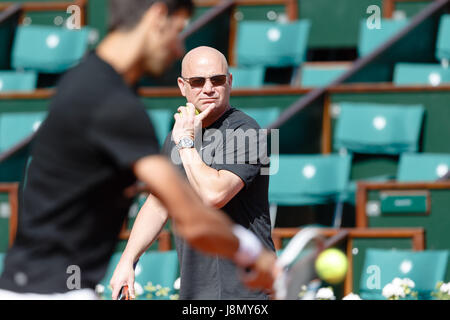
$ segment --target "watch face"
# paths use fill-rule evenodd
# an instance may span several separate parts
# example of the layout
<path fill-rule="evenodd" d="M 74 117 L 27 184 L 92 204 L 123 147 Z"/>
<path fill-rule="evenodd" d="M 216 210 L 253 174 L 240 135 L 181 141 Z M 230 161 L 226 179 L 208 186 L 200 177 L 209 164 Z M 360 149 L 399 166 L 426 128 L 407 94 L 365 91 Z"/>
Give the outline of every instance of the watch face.
<path fill-rule="evenodd" d="M 192 148 L 194 144 L 193 140 L 189 138 L 185 137 L 180 140 L 179 146 L 183 148 Z"/>

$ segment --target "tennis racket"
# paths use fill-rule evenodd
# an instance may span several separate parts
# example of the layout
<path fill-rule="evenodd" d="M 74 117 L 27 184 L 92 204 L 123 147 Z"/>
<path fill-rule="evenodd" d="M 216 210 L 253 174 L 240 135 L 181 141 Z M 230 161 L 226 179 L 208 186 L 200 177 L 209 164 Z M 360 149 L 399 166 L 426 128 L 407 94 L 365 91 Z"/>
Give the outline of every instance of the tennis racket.
<path fill-rule="evenodd" d="M 130 296 L 129 289 L 130 288 L 126 285 L 122 287 L 119 293 L 117 300 L 132 300 Z M 133 265 L 133 269 L 136 270 L 136 267 L 139 261 L 139 258 Z"/>
<path fill-rule="evenodd" d="M 120 291 L 118 297 L 117 301 L 118 300 L 131 300 L 129 295 L 129 291 L 128 286 L 123 286 Z"/>
<path fill-rule="evenodd" d="M 315 262 L 317 257 L 321 251 L 334 246 L 345 239 L 349 234 L 348 230 L 340 230 L 333 236 L 325 240 L 320 228 L 304 228 L 293 237 L 280 256 L 277 261 L 277 265 L 281 271 L 274 283 L 275 298 L 282 300 L 314 299 L 315 293 L 320 287 L 321 283 L 315 271 Z"/>
<path fill-rule="evenodd" d="M 300 299 L 299 294 L 306 286 L 309 293 L 318 283 L 312 281 L 317 278 L 314 266 L 316 257 L 324 246 L 324 240 L 317 228 L 304 228 L 293 237 L 280 256 L 277 260 L 277 265 L 281 271 L 274 283 L 275 298 L 278 300 L 295 300 Z M 308 287 L 311 283 L 312 287 Z"/>

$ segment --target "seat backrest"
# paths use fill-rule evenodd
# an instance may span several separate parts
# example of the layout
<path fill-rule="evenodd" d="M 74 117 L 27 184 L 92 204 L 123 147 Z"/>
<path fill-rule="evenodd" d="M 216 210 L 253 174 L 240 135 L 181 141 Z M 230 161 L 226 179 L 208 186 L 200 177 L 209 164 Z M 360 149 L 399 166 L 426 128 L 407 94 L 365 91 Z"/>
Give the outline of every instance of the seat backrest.
<path fill-rule="evenodd" d="M 436 57 L 439 61 L 444 60 L 450 61 L 450 15 L 448 14 L 446 15 L 442 15 L 440 21 L 437 39 L 436 48 Z"/>
<path fill-rule="evenodd" d="M 298 66 L 305 60 L 307 46 L 310 27 L 310 22 L 306 20 L 299 20 L 299 21 L 288 23 L 282 23 L 262 21 L 242 21 L 239 25 L 237 35 L 237 65 L 242 66 L 268 66 L 275 67 Z"/>
<path fill-rule="evenodd" d="M 36 89 L 37 81 L 37 74 L 34 72 L 24 72 L 4 71 L 0 71 L 0 93 L 9 92 L 27 92 L 32 91 Z"/>
<path fill-rule="evenodd" d="M 179 275 L 179 265 L 176 250 L 172 250 L 170 251 L 149 251 L 143 254 L 135 266 L 135 283 L 142 288 L 144 292 L 139 296 L 135 297 L 138 299 L 169 299 L 170 295 L 174 293 L 174 283 Z M 116 252 L 113 255 L 108 266 L 106 274 L 100 284 L 104 286 L 105 290 L 103 296 L 107 299 L 111 299 L 111 290 L 109 287 L 109 283 L 122 254 L 122 252 Z M 169 288 L 165 294 L 157 294 L 157 292 L 165 288 Z"/>
<path fill-rule="evenodd" d="M 254 119 L 258 123 L 261 128 L 266 128 L 273 122 L 278 118 L 281 112 L 280 108 L 274 107 L 266 107 L 262 108 L 239 108 L 239 111 L 240 110 L 248 115 Z"/>
<path fill-rule="evenodd" d="M 347 66 L 319 66 L 303 65 L 301 69 L 301 87 L 321 87 L 325 86 L 329 84 L 335 80 L 350 68 Z"/>
<path fill-rule="evenodd" d="M 301 205 L 318 204 L 334 200 L 346 190 L 349 181 L 351 161 L 351 155 L 341 155 L 333 154 L 331 155 L 281 155 L 271 157 L 271 173 L 269 187 L 269 202 L 281 205 Z"/>
<path fill-rule="evenodd" d="M 371 29 L 367 27 L 367 20 L 365 19 L 360 22 L 358 45 L 357 49 L 359 57 L 365 56 L 369 54 L 400 31 L 404 27 L 409 23 L 408 19 L 397 20 L 387 19 L 381 19 L 381 29 Z"/>
<path fill-rule="evenodd" d="M 46 117 L 46 112 L 20 112 L 8 113 L 10 112 L 0 114 L 0 151 L 4 151 L 14 146 L 33 132 L 37 130 Z"/>
<path fill-rule="evenodd" d="M 450 83 L 450 68 L 444 68 L 439 64 L 423 64 L 401 63 L 396 63 L 394 71 L 394 77 L 393 82 L 397 85 L 421 84 L 434 86 L 438 86 L 445 83 Z"/>
<path fill-rule="evenodd" d="M 247 68 L 237 67 L 230 67 L 229 70 L 233 77 L 233 81 L 232 86 L 234 88 L 259 88 L 263 86 L 265 73 L 265 68 L 261 66 L 256 66 Z"/>
<path fill-rule="evenodd" d="M 14 42 L 12 53 L 12 66 L 16 69 L 33 70 L 44 73 L 60 73 L 77 64 L 81 59 L 87 50 L 88 46 L 88 38 L 89 32 L 87 27 L 77 30 L 71 30 L 61 27 L 31 25 L 29 26 L 22 26 L 18 27 Z"/>
<path fill-rule="evenodd" d="M 427 181 L 435 181 L 445 176 L 450 171 L 450 154 L 433 154 L 407 153 L 401 155 L 399 163 L 397 178 L 398 182 Z"/>
<path fill-rule="evenodd" d="M 415 282 L 415 286 L 413 290 L 419 292 L 419 299 L 430 299 L 430 294 L 435 288 L 437 283 L 444 280 L 448 259 L 448 250 L 430 250 L 420 251 L 375 249 L 367 249 L 364 261 L 364 266 L 360 281 L 360 296 L 364 299 L 385 299 L 382 295 L 382 290 L 385 285 L 391 282 L 395 278 L 409 278 Z"/>
<path fill-rule="evenodd" d="M 335 150 L 345 149 L 352 152 L 364 153 L 391 154 L 395 155 L 404 152 L 416 152 L 419 147 L 419 140 L 423 119 L 424 111 L 424 107 L 420 105 L 396 105 L 356 102 L 343 102 L 339 104 L 340 110 L 334 132 L 333 139 L 333 143 Z"/>
<path fill-rule="evenodd" d="M 160 145 L 163 146 L 166 138 L 172 127 L 170 127 L 173 114 L 170 110 L 166 109 L 149 109 L 148 113 L 151 120 L 156 133 L 157 139 Z"/>

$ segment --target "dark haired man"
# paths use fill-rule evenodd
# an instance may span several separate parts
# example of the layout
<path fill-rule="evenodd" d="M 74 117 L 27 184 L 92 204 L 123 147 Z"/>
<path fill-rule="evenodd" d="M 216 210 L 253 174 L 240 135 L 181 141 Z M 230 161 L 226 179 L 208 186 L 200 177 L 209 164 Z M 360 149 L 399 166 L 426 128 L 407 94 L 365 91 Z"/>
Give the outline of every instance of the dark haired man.
<path fill-rule="evenodd" d="M 178 234 L 183 237 L 194 247 L 207 253 L 220 255 L 233 260 L 241 266 L 253 268 L 254 272 L 247 277 L 247 285 L 270 288 L 275 257 L 263 248 L 253 234 L 236 226 L 221 212 L 204 206 L 198 197 L 183 180 L 165 157 L 159 155 L 154 131 L 142 104 L 131 88 L 145 71 L 159 76 L 184 51 L 178 37 L 193 9 L 190 0 L 110 0 L 111 32 L 94 52 L 90 53 L 79 65 L 64 75 L 51 102 L 48 117 L 37 134 L 27 175 L 27 181 L 20 198 L 19 223 L 15 243 L 7 255 L 0 283 L 0 299 L 95 299 L 94 287 L 103 277 L 130 202 L 123 192 L 138 179 L 147 184 L 155 197 L 162 203 L 176 223 Z"/>

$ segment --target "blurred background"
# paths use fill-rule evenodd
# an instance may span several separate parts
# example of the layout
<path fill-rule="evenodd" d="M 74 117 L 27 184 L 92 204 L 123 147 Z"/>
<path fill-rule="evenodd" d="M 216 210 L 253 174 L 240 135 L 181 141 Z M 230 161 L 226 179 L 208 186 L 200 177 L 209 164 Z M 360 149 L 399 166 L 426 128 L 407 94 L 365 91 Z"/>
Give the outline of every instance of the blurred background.
<path fill-rule="evenodd" d="M 439 284 L 450 281 L 449 255 L 450 241 L 450 68 L 450 6 L 448 0 L 197 0 L 195 13 L 183 34 L 187 50 L 202 45 L 211 46 L 221 51 L 229 61 L 234 82 L 231 103 L 256 119 L 262 128 L 279 129 L 279 154 L 271 157 L 280 170 L 270 178 L 270 199 L 274 241 L 280 251 L 302 226 L 319 226 L 326 238 L 348 229 L 348 234 L 338 246 L 346 255 L 349 266 L 344 282 L 331 285 L 338 299 L 354 291 L 364 299 L 386 299 L 382 289 L 396 277 L 413 279 L 419 299 L 450 298 L 450 288 Z M 94 49 L 107 33 L 108 0 L 50 1 L 0 1 L 0 273 L 4 253 L 13 242 L 17 223 L 17 182 L 21 179 L 28 160 L 34 133 L 45 119 L 49 103 L 60 75 L 78 63 L 87 51 Z M 159 239 L 140 260 L 137 269 L 138 294 L 140 299 L 177 299 L 177 293 L 178 263 L 169 221 Z M 181 70 L 178 62 L 161 78 L 144 77 L 139 83 L 138 92 L 154 124 L 161 145 L 172 126 L 172 116 L 178 106 L 186 103 L 175 84 Z M 118 247 L 105 280 L 97 290 L 105 298 L 109 298 L 108 281 L 124 247 L 135 217 L 147 195 L 143 194 L 136 197 L 120 237 Z M 380 272 L 372 272 L 375 264 Z"/>

